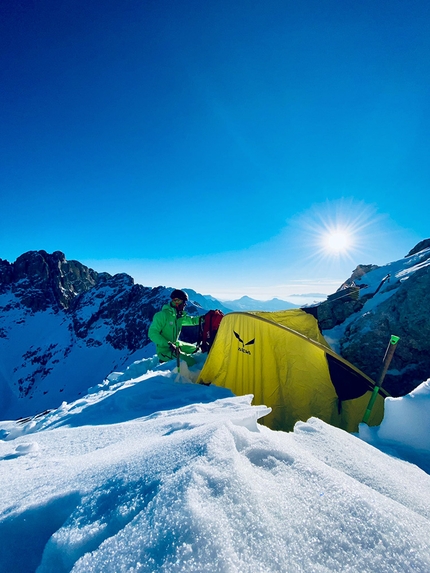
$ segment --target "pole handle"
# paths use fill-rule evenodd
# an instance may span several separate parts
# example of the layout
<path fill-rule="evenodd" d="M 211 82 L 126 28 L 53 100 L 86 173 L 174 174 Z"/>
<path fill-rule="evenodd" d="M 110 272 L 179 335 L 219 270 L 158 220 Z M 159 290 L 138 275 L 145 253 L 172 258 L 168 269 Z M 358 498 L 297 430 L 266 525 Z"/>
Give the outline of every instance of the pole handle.
<path fill-rule="evenodd" d="M 383 364 L 381 370 L 378 380 L 375 385 L 367 407 L 362 420 L 363 423 L 367 423 L 369 418 L 375 402 L 379 391 L 382 386 L 383 381 L 387 372 L 396 348 L 397 344 L 400 339 L 397 335 L 391 335 L 383 360 Z"/>

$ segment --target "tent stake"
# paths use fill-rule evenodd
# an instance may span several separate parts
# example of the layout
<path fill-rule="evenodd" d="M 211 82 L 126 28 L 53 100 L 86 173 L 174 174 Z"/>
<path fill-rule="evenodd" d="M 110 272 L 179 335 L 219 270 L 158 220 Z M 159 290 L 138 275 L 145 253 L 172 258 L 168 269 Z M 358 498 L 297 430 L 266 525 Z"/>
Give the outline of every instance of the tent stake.
<path fill-rule="evenodd" d="M 382 368 L 377 382 L 375 385 L 370 399 L 362 421 L 363 423 L 367 423 L 379 391 L 381 387 L 391 361 L 394 354 L 399 337 L 392 334 L 384 356 Z"/>

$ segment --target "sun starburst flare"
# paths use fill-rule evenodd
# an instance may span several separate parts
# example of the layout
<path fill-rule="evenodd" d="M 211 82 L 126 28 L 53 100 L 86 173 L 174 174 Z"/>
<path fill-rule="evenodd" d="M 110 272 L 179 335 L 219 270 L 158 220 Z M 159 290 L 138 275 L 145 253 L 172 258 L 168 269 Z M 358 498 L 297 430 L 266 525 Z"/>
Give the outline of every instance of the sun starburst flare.
<path fill-rule="evenodd" d="M 332 253 L 343 253 L 347 252 L 349 248 L 353 246 L 353 242 L 351 234 L 347 231 L 339 229 L 336 229 L 329 232 L 323 236 L 323 243 L 326 250 Z"/>
<path fill-rule="evenodd" d="M 383 217 L 377 213 L 376 207 L 357 200 L 345 198 L 337 201 L 329 201 L 314 205 L 309 209 L 295 218 L 293 226 L 297 235 L 302 238 L 300 245 L 304 255 L 301 262 L 311 262 L 316 270 L 318 264 L 322 265 L 327 271 L 334 272 L 334 268 L 338 269 L 340 264 L 347 263 L 357 264 L 358 257 L 363 255 L 375 241 L 377 226 Z M 306 256 L 304 250 L 308 250 L 308 254 Z"/>

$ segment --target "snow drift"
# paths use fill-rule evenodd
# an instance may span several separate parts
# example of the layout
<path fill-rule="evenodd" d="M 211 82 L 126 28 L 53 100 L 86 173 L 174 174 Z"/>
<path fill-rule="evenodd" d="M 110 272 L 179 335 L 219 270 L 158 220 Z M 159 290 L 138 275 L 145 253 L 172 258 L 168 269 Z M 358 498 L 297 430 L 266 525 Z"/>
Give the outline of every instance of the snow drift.
<path fill-rule="evenodd" d="M 360 427 L 360 435 L 376 446 L 316 419 L 297 423 L 292 433 L 274 432 L 257 423 L 269 410 L 263 405 L 252 405 L 252 396 L 233 397 L 227 389 L 193 384 L 198 372 L 182 369 L 179 377 L 171 362 L 158 367 L 155 358 L 136 362 L 125 371 L 115 373 L 80 400 L 24 422 L 1 422 L 0 466 L 3 488 L 0 509 L 0 530 L 3 548 L 0 558 L 0 571 L 49 573 L 82 572 L 216 572 L 243 573 L 291 571 L 316 572 L 428 572 L 430 568 L 430 475 L 416 465 L 399 458 L 399 453 L 415 455 L 425 468 L 430 456 L 430 433 L 415 421 L 426 419 L 429 381 L 412 395 L 388 403 L 386 418 L 379 428 Z M 409 438 L 402 443 L 399 419 Z M 389 456 L 380 449 L 391 448 Z"/>

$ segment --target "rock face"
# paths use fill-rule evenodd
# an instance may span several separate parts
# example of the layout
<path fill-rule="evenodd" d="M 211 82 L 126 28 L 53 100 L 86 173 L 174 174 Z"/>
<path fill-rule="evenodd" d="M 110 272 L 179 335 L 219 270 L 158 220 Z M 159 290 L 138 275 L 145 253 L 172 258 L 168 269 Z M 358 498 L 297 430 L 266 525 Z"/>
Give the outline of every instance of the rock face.
<path fill-rule="evenodd" d="M 112 276 L 105 273 L 98 276 L 95 286 L 74 299 L 69 308 L 69 313 L 72 319 L 74 334 L 88 344 L 94 344 L 109 343 L 114 349 L 121 350 L 126 349 L 133 352 L 144 347 L 149 341 L 147 334 L 149 326 L 153 316 L 168 299 L 169 293 L 162 287 L 152 288 L 134 284 L 134 280 L 128 274 L 119 274 Z M 102 341 L 96 334 L 101 328 L 105 333 Z"/>
<path fill-rule="evenodd" d="M 430 239 L 425 239 L 417 244 L 406 256 L 407 257 L 408 257 L 417 253 L 425 249 L 430 248 Z"/>
<path fill-rule="evenodd" d="M 424 380 L 430 377 L 430 318 L 423 313 L 424 308 L 430 309 L 430 266 L 413 274 L 404 285 L 400 286 L 392 296 L 378 306 L 377 310 L 363 314 L 349 325 L 341 342 L 340 350 L 343 356 L 358 366 L 373 378 L 377 378 L 387 344 L 387 333 L 394 334 L 400 337 L 390 370 L 383 385 L 392 395 L 399 396 L 408 393 Z"/>
<path fill-rule="evenodd" d="M 125 274 L 98 273 L 77 261 L 67 261 L 62 252 L 31 251 L 22 255 L 13 264 L 0 259 L 0 417 L 35 414 L 47 408 L 57 407 L 64 400 L 74 400 L 89 387 L 99 383 L 111 372 L 129 361 L 151 355 L 148 350 L 148 328 L 153 316 L 169 298 L 171 289 L 163 287 L 152 288 L 134 284 L 133 278 Z M 192 314 L 203 313 L 201 308 L 189 303 L 187 310 Z"/>
<path fill-rule="evenodd" d="M 362 279 L 364 275 L 370 272 L 379 268 L 377 265 L 368 264 L 366 265 L 359 264 L 356 268 L 352 273 L 350 278 L 345 281 L 339 288 L 337 292 L 338 292 L 347 287 L 355 285 L 357 280 Z M 362 289 L 364 286 L 362 284 Z"/>
<path fill-rule="evenodd" d="M 58 251 L 50 255 L 44 251 L 31 251 L 22 255 L 12 264 L 0 259 L 0 292 L 4 293 L 9 288 L 20 300 L 23 305 L 35 312 L 52 308 L 56 310 L 68 308 L 70 303 L 75 296 L 92 288 L 96 284 L 97 273 L 76 261 L 66 261 L 65 256 L 62 252 Z"/>
<path fill-rule="evenodd" d="M 367 272 L 360 275 L 353 273 L 354 283 L 358 288 L 358 295 L 355 299 L 347 297 L 325 302 L 319 305 L 315 314 L 326 337 L 341 355 L 376 380 L 379 374 L 391 334 L 401 337 L 384 382 L 384 387 L 394 396 L 405 395 L 430 376 L 430 248 L 418 249 L 419 245 L 411 250 L 412 255 L 383 267 L 369 266 Z M 428 245 L 430 241 L 424 241 L 420 245 Z M 350 285 L 351 278 L 343 284 Z"/>
<path fill-rule="evenodd" d="M 377 265 L 358 265 L 351 275 L 337 290 L 333 295 L 330 295 L 326 301 L 318 306 L 316 314 L 321 329 L 326 330 L 330 329 L 344 322 L 352 314 L 357 313 L 362 309 L 366 301 L 366 296 L 360 297 L 360 290 L 366 287 L 364 275 L 379 268 Z"/>

